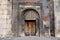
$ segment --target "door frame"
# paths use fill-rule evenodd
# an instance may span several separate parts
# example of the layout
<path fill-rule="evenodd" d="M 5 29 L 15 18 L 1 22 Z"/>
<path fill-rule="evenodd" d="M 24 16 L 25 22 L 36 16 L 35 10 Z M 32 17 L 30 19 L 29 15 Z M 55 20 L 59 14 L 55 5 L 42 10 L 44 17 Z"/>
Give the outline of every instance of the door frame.
<path fill-rule="evenodd" d="M 41 29 L 43 29 L 43 9 L 42 9 L 42 3 L 32 3 L 30 4 L 30 3 L 27 4 L 27 3 L 19 3 L 19 10 L 20 12 L 19 12 L 21 16 L 20 17 L 21 19 L 20 20 L 22 21 L 20 23 L 21 25 L 19 27 L 21 27 L 20 30 L 21 30 L 20 35 L 22 36 L 21 34 L 23 33 L 23 36 L 25 36 L 25 34 L 24 34 L 24 24 L 25 24 L 24 20 L 36 20 L 37 33 L 36 33 L 36 36 L 40 36 L 42 30 Z M 36 11 L 38 15 L 38 18 L 34 18 L 34 19 L 25 19 L 25 17 L 24 17 L 25 15 L 24 14 L 25 14 L 25 11 L 27 11 L 27 10 L 33 10 Z M 20 6 L 21 4 L 22 6 Z M 37 24 L 39 24 L 37 25 Z M 21 28 L 23 28 L 21 29 Z M 40 29 L 40 28 L 42 28 Z M 39 31 L 38 30 L 39 29 Z M 29 5 L 30 5 L 30 6 Z M 38 26 L 39 25 L 39 26 Z M 23 30 L 22 30 L 23 29 Z"/>

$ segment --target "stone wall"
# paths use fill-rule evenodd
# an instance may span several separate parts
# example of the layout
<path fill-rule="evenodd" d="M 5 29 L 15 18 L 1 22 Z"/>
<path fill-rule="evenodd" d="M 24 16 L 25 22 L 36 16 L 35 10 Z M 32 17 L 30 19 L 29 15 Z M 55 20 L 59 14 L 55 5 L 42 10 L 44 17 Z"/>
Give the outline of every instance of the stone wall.
<path fill-rule="evenodd" d="M 9 33 L 10 35 L 11 27 L 11 17 L 12 9 L 12 5 L 11 1 L 5 0 L 0 0 L 0 36 L 5 37 L 3 36 L 8 36 Z"/>
<path fill-rule="evenodd" d="M 18 24 L 17 22 L 19 21 L 17 19 L 18 10 L 19 10 L 19 4 L 18 3 L 20 1 L 20 2 L 23 2 L 23 0 L 19 0 L 17 1 L 17 0 L 13 0 L 13 2 L 12 2 L 12 0 L 0 0 L 0 36 L 4 37 L 4 36 L 9 36 L 9 35 L 12 35 L 12 33 L 16 33 L 18 31 L 16 28 L 17 28 Z M 54 0 L 54 14 L 55 14 L 55 35 L 56 35 L 56 37 L 60 37 L 60 36 L 57 35 L 60 35 L 60 18 L 59 17 L 60 17 L 60 14 L 59 14 L 60 13 L 60 6 L 59 6 L 59 3 L 60 1 L 59 0 Z M 44 16 L 48 16 L 49 15 L 49 11 L 50 9 L 49 9 L 49 2 L 47 0 L 37 0 L 36 2 L 39 2 L 42 3 L 43 6 L 43 12 L 42 13 L 44 13 Z M 15 30 L 15 32 L 10 31 L 12 30 L 12 28 L 14 28 L 15 27 L 14 31 Z M 12 3 L 14 3 L 12 4 Z M 14 8 L 12 9 L 12 8 Z M 12 7 L 13 6 L 13 7 Z M 13 25 L 12 24 L 13 24 Z"/>
<path fill-rule="evenodd" d="M 54 8 L 55 20 L 55 33 L 56 37 L 60 37 L 60 0 L 54 0 Z"/>

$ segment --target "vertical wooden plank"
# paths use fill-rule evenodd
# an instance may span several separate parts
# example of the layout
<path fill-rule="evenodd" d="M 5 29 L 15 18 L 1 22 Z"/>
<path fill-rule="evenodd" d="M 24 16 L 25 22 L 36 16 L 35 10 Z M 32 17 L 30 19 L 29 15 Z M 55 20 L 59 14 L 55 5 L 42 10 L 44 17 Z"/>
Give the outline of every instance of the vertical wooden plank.
<path fill-rule="evenodd" d="M 24 32 L 28 34 L 29 32 L 29 24 L 30 23 L 26 22 L 25 21 Z"/>
<path fill-rule="evenodd" d="M 36 29 L 35 22 L 30 23 L 32 24 L 31 30 L 32 28 L 32 33 L 35 33 Z"/>

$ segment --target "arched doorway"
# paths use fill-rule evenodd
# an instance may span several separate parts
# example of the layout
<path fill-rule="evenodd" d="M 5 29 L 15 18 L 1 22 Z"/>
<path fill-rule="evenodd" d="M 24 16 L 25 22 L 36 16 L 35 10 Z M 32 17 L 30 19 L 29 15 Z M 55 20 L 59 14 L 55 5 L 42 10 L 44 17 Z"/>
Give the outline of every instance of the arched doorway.
<path fill-rule="evenodd" d="M 25 26 L 23 26 L 24 28 L 24 32 L 25 36 L 34 36 L 39 35 L 40 29 L 39 25 L 40 27 L 39 23 L 39 17 L 40 19 L 38 12 L 36 10 L 32 9 L 27 9 L 23 11 L 23 15 L 22 19 L 23 23 L 21 24 Z"/>

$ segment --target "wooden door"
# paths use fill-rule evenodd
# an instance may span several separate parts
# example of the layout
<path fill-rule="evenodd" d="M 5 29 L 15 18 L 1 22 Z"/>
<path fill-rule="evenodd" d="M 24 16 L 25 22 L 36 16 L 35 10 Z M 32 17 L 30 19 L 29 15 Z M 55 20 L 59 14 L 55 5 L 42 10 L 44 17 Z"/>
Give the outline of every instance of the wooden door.
<path fill-rule="evenodd" d="M 25 21 L 24 31 L 26 36 L 32 35 L 31 36 L 37 35 L 36 34 L 36 22 L 31 20 L 29 21 Z"/>

